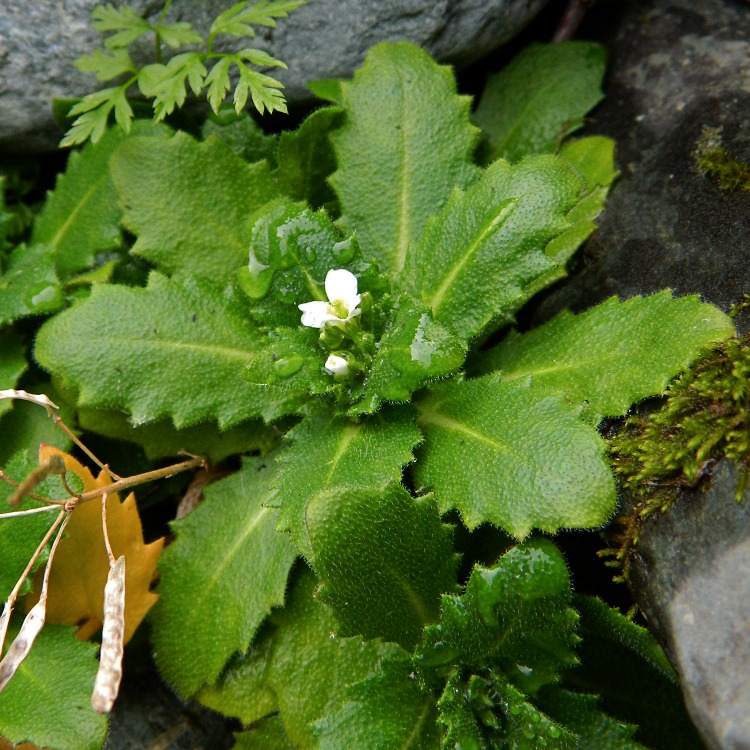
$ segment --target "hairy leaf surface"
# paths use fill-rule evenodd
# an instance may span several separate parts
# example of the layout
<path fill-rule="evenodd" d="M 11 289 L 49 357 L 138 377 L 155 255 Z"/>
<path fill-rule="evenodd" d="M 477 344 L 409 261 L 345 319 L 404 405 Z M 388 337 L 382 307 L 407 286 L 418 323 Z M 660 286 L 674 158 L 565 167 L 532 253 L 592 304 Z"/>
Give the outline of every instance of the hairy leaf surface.
<path fill-rule="evenodd" d="M 18 333 L 11 329 L 0 333 L 0 386 L 0 390 L 15 388 L 21 375 L 25 372 L 28 366 L 26 358 L 26 346 Z M 13 400 L 3 398 L 0 402 L 0 415 L 4 414 L 12 408 Z"/>
<path fill-rule="evenodd" d="M 204 502 L 188 516 L 173 524 L 178 539 L 169 547 L 160 564 L 161 578 L 158 591 L 162 596 L 154 614 L 153 639 L 157 664 L 168 681 L 184 696 L 191 696 L 203 685 L 214 681 L 232 654 L 247 649 L 256 630 L 273 607 L 283 603 L 287 579 L 296 554 L 287 538 L 275 532 L 278 512 L 266 506 L 271 494 L 269 487 L 274 470 L 261 459 L 245 459 L 242 470 L 206 488 Z"/>
<path fill-rule="evenodd" d="M 204 123 L 201 129 L 201 134 L 204 140 L 214 136 L 225 143 L 236 154 L 250 164 L 266 159 L 272 166 L 276 166 L 278 146 L 278 137 L 274 135 L 267 135 L 250 115 L 244 112 L 237 116 L 233 109 L 222 108 L 216 116 L 212 113 Z"/>
<path fill-rule="evenodd" d="M 154 272 L 146 289 L 111 285 L 95 286 L 90 297 L 44 324 L 37 339 L 36 356 L 41 365 L 79 389 L 81 405 L 120 409 L 131 414 L 134 424 L 171 417 L 179 429 L 209 419 L 215 419 L 225 429 L 254 416 L 278 417 L 279 397 L 271 387 L 244 383 L 240 374 L 263 339 L 248 321 L 244 301 L 222 291 L 202 279 L 185 277 L 178 283 Z M 91 331 L 107 331 L 101 340 L 92 339 Z"/>
<path fill-rule="evenodd" d="M 565 160 L 548 155 L 525 160 L 515 167 L 502 160 L 489 167 L 477 183 L 465 191 L 455 189 L 441 214 L 429 220 L 421 240 L 408 251 L 402 282 L 407 289 L 430 309 L 434 318 L 464 340 L 468 340 L 481 331 L 493 318 L 516 310 L 524 299 L 523 288 L 550 271 L 556 264 L 545 252 L 548 243 L 571 227 L 565 216 L 579 199 L 583 186 L 581 179 Z"/>
<path fill-rule="evenodd" d="M 40 244 L 29 246 L 20 243 L 11 253 L 0 277 L 0 325 L 5 325 L 23 317 L 56 311 L 63 306 L 64 298 L 55 269 L 52 252 L 46 245 Z"/>
<path fill-rule="evenodd" d="M 145 258 L 167 273 L 181 272 L 205 276 L 219 283 L 233 278 L 236 271 L 247 259 L 247 249 L 243 237 L 243 228 L 248 216 L 266 202 L 278 196 L 278 190 L 270 175 L 269 165 L 265 160 L 249 165 L 220 140 L 212 138 L 200 143 L 183 133 L 178 133 L 170 139 L 132 138 L 125 141 L 111 158 L 112 178 L 124 207 L 123 225 L 138 237 L 132 252 Z"/>
<path fill-rule="evenodd" d="M 319 750 L 389 750 L 393 748 L 407 748 L 411 750 L 437 750 L 440 746 L 440 732 L 436 721 L 437 713 L 435 700 L 432 694 L 421 689 L 416 679 L 411 675 L 409 662 L 385 663 L 380 673 L 354 685 L 349 689 L 346 702 L 330 714 L 315 723 L 314 730 L 319 740 Z"/>
<path fill-rule="evenodd" d="M 454 78 L 449 68 L 437 65 L 428 54 L 414 45 L 398 42 L 378 44 L 370 50 L 364 64 L 351 81 L 342 82 L 342 105 L 346 113 L 346 123 L 331 136 L 339 167 L 330 178 L 341 204 L 343 226 L 347 232 L 356 231 L 366 259 L 376 261 L 385 274 L 398 274 L 403 269 L 409 245 L 419 239 L 429 216 L 441 210 L 454 186 L 465 186 L 473 180 L 476 170 L 471 162 L 478 131 L 469 123 L 469 98 L 457 96 Z"/>
<path fill-rule="evenodd" d="M 321 491 L 307 504 L 307 523 L 315 569 L 323 582 L 318 598 L 331 607 L 341 625 L 339 634 L 343 636 L 359 634 L 366 638 L 380 637 L 398 643 L 408 649 L 412 648 L 424 626 L 438 617 L 440 594 L 454 589 L 456 558 L 452 551 L 452 527 L 442 523 L 434 500 L 431 496 L 415 499 L 398 483 L 389 482 L 376 489 L 331 488 Z"/>
<path fill-rule="evenodd" d="M 274 715 L 266 718 L 257 723 L 252 729 L 235 734 L 236 743 L 233 747 L 239 750 L 297 750 L 290 743 L 283 726 L 280 716 Z"/>
<path fill-rule="evenodd" d="M 504 383 L 496 374 L 468 381 L 454 380 L 434 386 L 430 394 L 416 405 L 420 413 L 418 423 L 425 436 L 425 443 L 418 449 L 415 473 L 418 482 L 435 491 L 442 512 L 456 508 L 470 529 L 489 521 L 521 539 L 528 535 L 533 528 L 555 533 L 561 527 L 585 528 L 603 524 L 614 510 L 616 499 L 614 480 L 604 457 L 606 446 L 594 428 L 578 420 L 579 406 L 531 387 L 528 382 Z"/>
<path fill-rule="evenodd" d="M 440 621 L 425 628 L 415 656 L 421 669 L 457 663 L 476 670 L 488 667 L 501 669 L 530 692 L 535 692 L 541 685 L 556 681 L 560 670 L 578 662 L 575 655 L 577 614 L 571 607 L 571 588 L 565 560 L 552 542 L 544 539 L 535 539 L 512 548 L 491 568 L 475 567 L 462 595 L 443 595 Z"/>
<path fill-rule="evenodd" d="M 546 324 L 525 334 L 508 336 L 502 343 L 487 353 L 482 364 L 484 370 L 498 370 L 501 379 L 506 382 L 532 378 L 534 389 L 559 394 L 578 405 L 585 400 L 596 414 L 607 416 L 623 416 L 632 404 L 646 397 L 663 393 L 669 381 L 689 364 L 704 349 L 733 335 L 734 327 L 730 319 L 715 307 L 701 302 L 698 295 L 676 298 L 668 290 L 643 298 L 638 296 L 621 303 L 615 296 L 578 316 L 566 310 Z"/>
<path fill-rule="evenodd" d="M 286 434 L 292 444 L 279 455 L 280 470 L 276 485 L 278 492 L 274 502 L 280 503 L 279 530 L 290 531 L 292 539 L 300 552 L 312 562 L 312 552 L 308 535 L 306 511 L 309 502 L 320 492 L 343 487 L 371 488 L 377 492 L 386 478 L 400 482 L 403 466 L 413 460 L 412 450 L 422 439 L 411 408 L 385 408 L 372 417 L 358 423 L 331 415 L 327 409 L 315 409 L 298 425 Z"/>
<path fill-rule="evenodd" d="M 114 151 L 128 137 L 120 127 L 112 127 L 97 144 L 89 143 L 80 152 L 72 151 L 65 172 L 58 177 L 54 190 L 50 192 L 34 225 L 31 242 L 46 244 L 54 255 L 56 269 L 62 278 L 66 279 L 94 264 L 96 254 L 119 247 L 121 240 L 120 220 L 122 213 L 110 173 L 110 159 Z M 171 131 L 163 125 L 156 127 L 140 119 L 135 122 L 131 131 L 132 135 L 166 138 Z"/>
<path fill-rule="evenodd" d="M 589 42 L 572 41 L 564 43 L 534 44 L 519 54 L 500 72 L 490 77 L 475 113 L 475 119 L 489 139 L 488 162 L 500 157 L 515 161 L 529 155 L 556 151 L 565 137 L 583 125 L 583 116 L 603 98 L 601 85 L 605 70 L 606 52 L 601 45 Z"/>
<path fill-rule="evenodd" d="M 394 658 L 403 653 L 397 645 L 374 640 L 363 642 L 357 638 L 332 637 L 338 626 L 330 609 L 313 598 L 317 582 L 310 570 L 304 570 L 292 589 L 287 606 L 272 616 L 273 632 L 248 654 L 232 661 L 216 686 L 206 689 L 199 694 L 199 699 L 208 706 L 239 717 L 246 725 L 277 709 L 291 745 L 299 750 L 318 747 L 309 724 L 333 710 L 344 701 L 348 686 L 371 676 L 384 658 Z"/>
<path fill-rule="evenodd" d="M 91 709 L 91 692 L 97 670 L 96 646 L 76 639 L 72 628 L 47 624 L 37 638 L 27 659 L 0 695 L 0 733 L 13 742 L 30 741 L 40 747 L 50 747 L 56 750 L 99 750 L 103 745 L 107 731 L 107 718 Z M 6 641 L 6 649 L 16 633 L 12 625 Z"/>

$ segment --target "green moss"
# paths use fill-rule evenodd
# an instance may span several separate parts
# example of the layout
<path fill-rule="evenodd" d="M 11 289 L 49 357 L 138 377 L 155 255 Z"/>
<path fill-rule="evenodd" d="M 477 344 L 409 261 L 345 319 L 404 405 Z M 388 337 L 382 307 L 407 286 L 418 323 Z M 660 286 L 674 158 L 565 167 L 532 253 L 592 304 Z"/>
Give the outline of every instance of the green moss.
<path fill-rule="evenodd" d="M 628 417 L 619 433 L 610 439 L 610 460 L 620 483 L 636 501 L 632 510 L 620 519 L 620 530 L 613 548 L 607 551 L 627 579 L 629 555 L 637 543 L 643 522 L 653 514 L 666 512 L 679 497 L 681 488 L 697 486 L 708 475 L 713 464 L 724 456 L 732 459 L 744 469 L 737 491 L 737 500 L 742 498 L 750 466 L 750 337 L 728 341 L 673 382 L 660 409 L 645 416 L 637 414 Z"/>
<path fill-rule="evenodd" d="M 722 144 L 720 129 L 704 126 L 701 137 L 697 142 L 694 156 L 698 170 L 703 174 L 716 179 L 721 189 L 732 192 L 743 191 L 750 191 L 750 164 L 738 161 L 733 158 Z"/>

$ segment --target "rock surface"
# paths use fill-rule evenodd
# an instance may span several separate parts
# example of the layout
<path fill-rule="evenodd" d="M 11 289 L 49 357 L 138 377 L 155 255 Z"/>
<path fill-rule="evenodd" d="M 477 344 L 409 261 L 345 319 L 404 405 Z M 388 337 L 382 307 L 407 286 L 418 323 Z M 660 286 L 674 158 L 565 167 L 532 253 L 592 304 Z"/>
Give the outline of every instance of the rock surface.
<path fill-rule="evenodd" d="M 709 747 L 727 750 L 739 750 L 750 745 L 750 682 L 748 678 L 750 659 L 750 517 L 750 490 L 740 504 L 734 498 L 739 472 L 734 464 L 725 459 L 717 466 L 708 491 L 687 491 L 668 514 L 652 518 L 644 527 L 633 562 L 632 580 L 642 609 L 652 630 L 659 636 L 682 679 L 688 708 Z"/>
<path fill-rule="evenodd" d="M 607 99 L 594 113 L 586 134 L 601 133 L 617 140 L 617 163 L 622 172 L 599 223 L 599 229 L 577 260 L 571 278 L 552 291 L 531 319 L 536 324 L 566 307 L 581 311 L 613 295 L 625 298 L 671 287 L 677 295 L 697 293 L 727 312 L 750 288 L 750 193 L 723 191 L 714 179 L 699 172 L 694 155 L 704 127 L 720 128 L 723 144 L 734 159 L 750 164 L 750 5 L 739 0 L 663 0 L 612 2 L 600 0 L 581 29 L 578 37 L 603 42 L 610 51 L 609 75 L 605 88 Z M 750 496 L 741 505 L 733 501 L 735 470 L 722 464 L 707 495 L 696 493 L 647 527 L 639 545 L 640 555 L 634 564 L 635 596 L 681 672 L 687 706 L 708 747 L 732 750 L 750 747 Z M 750 318 L 744 313 L 735 319 L 741 332 L 750 332 Z"/>
<path fill-rule="evenodd" d="M 286 94 L 291 105 L 312 100 L 304 84 L 315 79 L 351 76 L 373 44 L 385 40 L 408 40 L 424 46 L 439 60 L 459 64 L 472 62 L 513 37 L 543 6 L 546 0 L 312 0 L 279 23 L 278 29 L 262 29 L 252 44 L 287 62 L 288 70 L 273 72 L 287 87 Z M 90 27 L 89 15 L 98 0 L 67 0 L 63 2 L 11 0 L 0 4 L 0 112 L 0 150 L 49 150 L 55 148 L 61 134 L 54 121 L 50 106 L 52 99 L 78 97 L 104 86 L 72 66 L 75 59 L 101 46 L 102 36 Z M 204 34 L 215 16 L 232 5 L 226 0 L 176 0 L 170 8 L 168 19 L 187 21 Z M 110 0 L 110 5 L 127 5 L 155 22 L 164 0 Z M 150 63 L 152 50 L 144 48 L 134 59 Z M 248 47 L 248 40 L 242 37 L 237 45 Z"/>

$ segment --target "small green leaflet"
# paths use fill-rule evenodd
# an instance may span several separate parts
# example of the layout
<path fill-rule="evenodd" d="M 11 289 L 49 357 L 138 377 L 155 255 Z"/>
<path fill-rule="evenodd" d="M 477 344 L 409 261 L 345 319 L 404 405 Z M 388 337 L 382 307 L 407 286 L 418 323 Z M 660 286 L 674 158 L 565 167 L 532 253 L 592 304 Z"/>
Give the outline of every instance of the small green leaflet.
<path fill-rule="evenodd" d="M 64 299 L 54 267 L 53 253 L 46 245 L 38 244 L 30 247 L 21 243 L 10 254 L 4 272 L 0 277 L 0 325 L 5 325 L 23 317 L 56 311 L 63 306 Z"/>
<path fill-rule="evenodd" d="M 131 8 L 127 7 L 117 8 L 110 5 L 100 5 L 94 7 L 91 13 L 93 28 L 101 32 L 118 32 L 106 40 L 106 46 L 111 49 L 127 46 L 145 33 L 151 30 L 151 25 Z"/>
<path fill-rule="evenodd" d="M 442 737 L 441 750 L 451 750 L 457 748 L 464 750 L 485 750 L 486 746 L 481 728 L 468 697 L 459 668 L 455 668 L 450 674 L 443 693 L 437 703 L 439 714 L 438 721 L 443 730 Z"/>
<path fill-rule="evenodd" d="M 0 351 L 2 355 L 0 359 L 0 390 L 15 388 L 20 378 L 29 366 L 26 359 L 26 347 L 20 335 L 12 329 L 0 333 Z M 0 402 L 0 415 L 4 414 L 12 408 L 13 400 L 3 398 Z"/>
<path fill-rule="evenodd" d="M 392 748 L 402 748 L 410 750 L 437 750 L 440 746 L 440 733 L 437 723 L 437 712 L 435 700 L 431 693 L 423 691 L 417 679 L 411 673 L 410 662 L 386 662 L 379 673 L 352 686 L 347 693 L 347 700 L 334 711 L 314 724 L 313 730 L 318 738 L 320 750 L 388 750 Z"/>
<path fill-rule="evenodd" d="M 46 244 L 54 255 L 55 267 L 63 280 L 93 265 L 97 254 L 120 247 L 121 240 L 120 220 L 122 213 L 110 174 L 110 158 L 117 147 L 128 137 L 118 126 L 109 130 L 97 144 L 88 144 L 79 152 L 71 153 L 65 172 L 58 177 L 54 191 L 49 193 L 43 208 L 35 222 L 31 242 Z M 134 125 L 130 133 L 144 137 L 166 138 L 172 132 L 165 126 L 155 126 L 139 120 Z"/>
<path fill-rule="evenodd" d="M 395 276 L 402 271 L 409 245 L 419 239 L 429 216 L 440 211 L 455 186 L 466 187 L 474 178 L 477 171 L 471 160 L 478 132 L 469 122 L 470 98 L 457 96 L 455 81 L 449 68 L 437 65 L 427 53 L 414 45 L 398 42 L 378 44 L 370 50 L 362 67 L 351 82 L 342 82 L 342 105 L 347 113 L 344 125 L 331 136 L 339 167 L 330 179 L 341 203 L 343 229 L 356 232 L 366 258 L 377 263 L 385 274 Z"/>
<path fill-rule="evenodd" d="M 271 0 L 260 2 L 250 2 L 242 0 L 222 13 L 213 21 L 210 31 L 211 36 L 222 34 L 239 36 L 256 37 L 251 25 L 258 25 L 271 28 L 277 28 L 275 18 L 286 18 L 289 12 L 305 4 L 306 0 Z"/>
<path fill-rule="evenodd" d="M 500 72 L 490 77 L 473 117 L 489 140 L 487 162 L 500 157 L 515 161 L 529 155 L 556 151 L 565 137 L 582 126 L 584 115 L 603 98 L 601 86 L 606 64 L 606 50 L 600 45 L 589 42 L 574 41 L 562 43 L 532 45 L 518 55 Z"/>
<path fill-rule="evenodd" d="M 166 551 L 160 561 L 159 601 L 154 613 L 153 637 L 156 660 L 160 670 L 182 696 L 191 696 L 204 684 L 213 682 L 234 652 L 246 650 L 260 624 L 273 607 L 283 603 L 287 580 L 295 553 L 287 538 L 276 533 L 277 511 L 266 507 L 270 494 L 268 487 L 274 471 L 271 464 L 256 458 L 245 460 L 240 471 L 207 488 L 205 501 L 188 516 L 172 524 L 178 538 Z"/>
<path fill-rule="evenodd" d="M 286 434 L 292 444 L 279 454 L 280 469 L 276 483 L 277 493 L 275 502 L 280 504 L 279 531 L 291 531 L 291 537 L 301 554 L 314 564 L 307 529 L 306 510 L 309 502 L 320 492 L 336 487 L 381 488 L 384 478 L 400 482 L 403 466 L 413 461 L 412 449 L 423 439 L 416 426 L 414 412 L 408 408 L 384 407 L 379 413 L 366 420 L 356 422 L 331 416 L 329 409 L 315 408 L 299 424 Z"/>
<path fill-rule="evenodd" d="M 443 595 L 439 622 L 426 628 L 416 652 L 416 664 L 423 670 L 449 665 L 459 665 L 477 670 L 488 667 L 501 670 L 527 693 L 535 693 L 541 685 L 557 681 L 560 670 L 578 663 L 575 653 L 577 615 L 571 607 L 571 588 L 565 560 L 552 542 L 544 539 L 535 539 L 512 548 L 491 568 L 475 567 L 462 595 Z"/>
<path fill-rule="evenodd" d="M 255 386 L 243 382 L 240 373 L 262 341 L 260 334 L 249 326 L 243 300 L 234 298 L 203 280 L 183 277 L 179 284 L 153 271 L 146 289 L 111 285 L 95 286 L 90 297 L 44 324 L 38 335 L 35 354 L 41 365 L 80 391 L 80 404 L 84 406 L 116 408 L 129 413 L 135 424 L 171 417 L 178 429 L 213 418 L 224 429 L 270 410 L 275 415 L 275 395 L 266 387 Z M 92 339 L 92 331 L 103 331 L 100 339 Z"/>
<path fill-rule="evenodd" d="M 586 401 L 595 414 L 606 416 L 623 416 L 632 404 L 646 397 L 663 393 L 668 383 L 705 349 L 734 335 L 734 327 L 730 319 L 717 308 L 701 302 L 698 294 L 674 299 L 669 289 L 644 298 L 635 297 L 623 302 L 614 297 L 578 316 L 566 310 L 549 322 L 525 334 L 508 336 L 502 343 L 485 354 L 481 366 L 484 371 L 497 370 L 501 381 L 508 382 L 532 378 L 534 390 L 560 394 L 577 405 Z"/>
<path fill-rule="evenodd" d="M 583 188 L 581 179 L 566 161 L 556 156 L 547 155 L 528 159 L 515 166 L 501 160 L 489 167 L 477 183 L 465 191 L 455 189 L 441 214 L 429 220 L 420 241 L 407 252 L 402 284 L 430 309 L 435 319 L 466 342 L 478 333 L 495 317 L 515 311 L 524 299 L 523 288 L 555 267 L 554 261 L 544 252 L 547 244 L 571 227 L 565 216 L 577 202 Z"/>
<path fill-rule="evenodd" d="M 456 508 L 470 530 L 485 521 L 499 526 L 522 540 L 535 528 L 552 533 L 561 528 L 587 528 L 602 525 L 615 510 L 616 496 L 613 476 L 605 458 L 606 445 L 594 428 L 578 419 L 580 407 L 532 387 L 528 380 L 505 384 L 497 374 L 471 380 L 456 379 L 434 386 L 426 397 L 416 404 L 419 411 L 418 423 L 425 436 L 425 443 L 417 449 L 416 481 L 435 492 L 442 512 Z"/>
<path fill-rule="evenodd" d="M 48 624 L 43 628 L 23 665 L 0 695 L 0 735 L 15 743 L 29 741 L 40 747 L 50 747 L 56 750 L 99 750 L 104 743 L 107 731 L 107 718 L 95 712 L 91 706 L 91 693 L 97 671 L 96 644 L 79 641 L 74 634 L 74 628 Z M 15 633 L 12 624 L 5 645 L 11 643 Z"/>
<path fill-rule="evenodd" d="M 145 66 L 139 71 L 138 84 L 141 93 L 148 98 L 153 98 L 154 116 L 155 123 L 161 121 L 175 110 L 181 108 L 185 102 L 188 83 L 194 95 L 200 94 L 208 70 L 203 63 L 204 55 L 196 52 L 188 52 L 174 56 L 165 64 L 154 64 Z"/>
<path fill-rule="evenodd" d="M 247 262 L 247 248 L 243 236 L 243 228 L 248 216 L 266 202 L 278 196 L 278 190 L 270 176 L 269 165 L 264 161 L 248 164 L 221 141 L 211 138 L 201 143 L 182 133 L 178 133 L 170 139 L 130 138 L 119 147 L 111 159 L 112 178 L 125 209 L 123 225 L 138 237 L 132 252 L 145 258 L 167 273 L 181 272 L 205 276 L 218 283 L 232 279 L 240 266 Z"/>
<path fill-rule="evenodd" d="M 414 499 L 398 482 L 386 482 L 379 488 L 334 488 L 323 490 L 308 502 L 306 517 L 315 569 L 323 582 L 317 597 L 332 608 L 340 625 L 337 634 L 344 636 L 359 634 L 366 638 L 380 638 L 396 642 L 408 649 L 414 646 L 424 626 L 438 617 L 440 594 L 454 589 L 457 558 L 452 551 L 452 527 L 441 522 L 436 503 L 431 496 Z"/>
<path fill-rule="evenodd" d="M 198 697 L 201 702 L 228 715 L 236 715 L 247 725 L 274 711 L 278 711 L 286 734 L 292 746 L 300 750 L 317 747 L 309 724 L 336 709 L 345 699 L 348 686 L 373 675 L 384 658 L 396 658 L 404 653 L 397 645 L 374 640 L 363 642 L 359 639 L 331 637 L 338 626 L 332 612 L 313 597 L 317 581 L 309 569 L 302 569 L 292 589 L 286 607 L 272 615 L 273 634 L 265 633 L 260 643 L 246 655 L 232 660 L 216 686 L 203 690 Z"/>

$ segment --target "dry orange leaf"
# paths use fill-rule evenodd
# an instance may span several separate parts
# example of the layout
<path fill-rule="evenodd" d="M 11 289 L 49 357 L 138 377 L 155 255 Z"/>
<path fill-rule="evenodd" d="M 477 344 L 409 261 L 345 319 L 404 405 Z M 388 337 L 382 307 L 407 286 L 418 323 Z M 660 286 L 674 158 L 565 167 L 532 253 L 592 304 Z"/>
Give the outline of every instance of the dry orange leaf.
<path fill-rule="evenodd" d="M 6 739 L 0 735 L 0 750 L 40 750 L 37 745 L 29 743 L 24 743 L 13 745 Z"/>
<path fill-rule="evenodd" d="M 47 622 L 80 626 L 77 635 L 83 639 L 89 638 L 102 626 L 104 589 L 109 571 L 109 562 L 102 529 L 101 501 L 97 498 L 80 505 L 73 511 L 64 536 L 59 545 L 51 569 L 47 610 Z M 115 559 L 124 554 L 126 559 L 124 643 L 128 641 L 158 597 L 150 589 L 164 542 L 163 538 L 148 545 L 144 544 L 142 529 L 134 494 L 121 503 L 117 494 L 109 495 L 106 508 L 108 534 Z M 51 446 L 41 445 L 40 450 L 40 463 L 56 452 L 63 457 L 67 470 L 77 475 L 84 485 L 84 492 L 111 484 L 112 480 L 103 470 L 97 478 L 73 457 Z M 34 589 L 27 599 L 29 609 L 38 600 L 43 569 L 35 576 Z"/>

